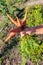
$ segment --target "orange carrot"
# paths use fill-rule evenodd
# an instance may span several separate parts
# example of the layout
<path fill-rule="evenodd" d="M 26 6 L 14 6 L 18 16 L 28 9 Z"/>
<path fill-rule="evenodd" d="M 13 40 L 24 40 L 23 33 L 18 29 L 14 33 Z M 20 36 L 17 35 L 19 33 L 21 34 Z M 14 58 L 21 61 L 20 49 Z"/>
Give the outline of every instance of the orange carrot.
<path fill-rule="evenodd" d="M 16 21 L 7 13 L 8 18 L 12 21 L 10 22 L 12 22 L 17 26 L 18 26 L 17 21 Z"/>
<path fill-rule="evenodd" d="M 11 32 L 10 34 L 5 41 L 6 42 L 10 40 L 16 33 Z"/>

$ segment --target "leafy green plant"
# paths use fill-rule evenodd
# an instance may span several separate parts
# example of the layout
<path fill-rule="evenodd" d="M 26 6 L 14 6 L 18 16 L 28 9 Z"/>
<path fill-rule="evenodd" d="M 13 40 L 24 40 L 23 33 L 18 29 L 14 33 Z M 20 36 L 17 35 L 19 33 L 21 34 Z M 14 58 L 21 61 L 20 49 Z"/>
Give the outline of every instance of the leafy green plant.
<path fill-rule="evenodd" d="M 22 58 L 22 65 L 25 65 L 26 60 L 29 59 L 37 65 L 40 65 L 37 63 L 41 62 L 39 61 L 43 59 L 43 56 L 41 55 L 43 52 L 43 45 L 42 47 L 43 43 L 43 42 L 41 43 L 41 41 L 37 36 L 33 35 L 29 36 L 30 35 L 28 35 L 24 36 L 22 39 L 21 37 L 21 41 L 19 42 L 21 42 L 20 47 L 20 51 Z M 32 7 L 31 7 L 27 17 L 27 25 L 31 27 L 39 25 L 43 23 L 42 19 L 43 20 L 41 9 L 42 11 L 42 6 L 40 5 L 36 5 Z M 40 46 L 40 42 L 41 44 Z"/>
<path fill-rule="evenodd" d="M 36 26 L 43 23 L 42 20 L 43 22 L 43 16 L 42 18 L 43 13 L 41 12 L 42 10 L 42 6 L 40 5 L 36 5 L 31 7 L 30 6 L 30 10 L 29 13 L 27 17 L 27 25 L 29 25 L 31 27 Z"/>
<path fill-rule="evenodd" d="M 0 65 L 2 62 L 2 58 L 0 58 Z"/>
<path fill-rule="evenodd" d="M 43 43 L 40 45 L 39 46 L 40 42 L 41 41 L 37 38 L 39 37 L 34 37 L 36 39 L 32 39 L 34 38 L 32 37 L 27 35 L 25 36 L 21 39 L 21 45 L 20 43 L 21 48 L 20 46 L 21 49 L 22 59 L 25 58 L 25 61 L 27 59 L 31 59 L 33 63 L 34 62 L 35 63 L 36 61 L 36 64 L 40 61 L 42 57 L 41 54 L 43 51 L 43 45 L 42 47 Z M 21 62 L 25 65 L 26 64 L 22 62 L 26 62 L 24 61 L 23 61 Z"/>

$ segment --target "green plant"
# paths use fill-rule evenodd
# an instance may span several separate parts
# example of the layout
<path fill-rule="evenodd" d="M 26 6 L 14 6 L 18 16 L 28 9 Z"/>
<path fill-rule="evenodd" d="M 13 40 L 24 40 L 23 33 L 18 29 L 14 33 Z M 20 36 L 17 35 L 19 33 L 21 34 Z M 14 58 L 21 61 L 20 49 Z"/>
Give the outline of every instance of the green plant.
<path fill-rule="evenodd" d="M 37 38 L 39 37 L 34 37 L 34 40 L 33 37 L 27 35 L 25 36 L 21 39 L 21 45 L 20 43 L 21 48 L 20 46 L 21 49 L 22 59 L 25 58 L 25 61 L 27 59 L 31 59 L 35 64 L 36 61 L 36 65 L 39 61 L 39 59 L 40 61 L 42 57 L 41 54 L 43 51 L 43 45 L 42 47 L 43 43 L 40 45 L 39 46 L 40 42 L 41 41 Z M 22 61 L 22 62 L 26 62 L 24 61 Z M 25 63 L 23 64 L 25 65 Z"/>
<path fill-rule="evenodd" d="M 27 17 L 27 25 L 31 27 L 36 26 L 43 23 L 42 20 L 43 22 L 43 16 L 42 18 L 43 13 L 41 12 L 42 10 L 42 6 L 40 5 L 37 5 L 30 7 L 30 9 L 29 13 Z"/>
<path fill-rule="evenodd" d="M 2 58 L 0 58 L 0 65 L 1 65 L 2 62 Z"/>
<path fill-rule="evenodd" d="M 29 36 L 30 35 L 28 35 L 24 36 L 22 39 L 21 37 L 20 43 L 21 41 L 20 47 L 20 51 L 22 58 L 22 65 L 25 65 L 26 60 L 29 59 L 33 62 L 37 64 L 36 65 L 38 64 L 39 65 L 38 63 L 41 62 L 39 61 L 43 59 L 43 56 L 41 55 L 43 52 L 43 45 L 42 47 L 43 43 L 43 42 L 41 43 L 41 41 L 37 36 L 33 35 Z M 27 25 L 31 27 L 39 25 L 43 23 L 42 21 L 43 19 L 41 9 L 42 11 L 42 6 L 40 5 L 36 5 L 32 7 L 31 7 L 27 17 Z M 40 46 L 40 42 L 41 44 Z"/>

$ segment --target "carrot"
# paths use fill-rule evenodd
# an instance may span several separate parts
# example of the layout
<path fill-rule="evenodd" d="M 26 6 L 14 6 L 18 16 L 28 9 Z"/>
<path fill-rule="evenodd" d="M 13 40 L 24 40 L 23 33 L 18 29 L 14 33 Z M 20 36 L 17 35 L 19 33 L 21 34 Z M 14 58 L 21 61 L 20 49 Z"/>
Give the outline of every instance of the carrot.
<path fill-rule="evenodd" d="M 5 41 L 6 42 L 10 40 L 16 33 L 11 32 L 10 34 Z"/>
<path fill-rule="evenodd" d="M 12 23 L 13 23 L 17 26 L 18 26 L 17 22 L 7 13 L 8 18 L 10 19 Z"/>

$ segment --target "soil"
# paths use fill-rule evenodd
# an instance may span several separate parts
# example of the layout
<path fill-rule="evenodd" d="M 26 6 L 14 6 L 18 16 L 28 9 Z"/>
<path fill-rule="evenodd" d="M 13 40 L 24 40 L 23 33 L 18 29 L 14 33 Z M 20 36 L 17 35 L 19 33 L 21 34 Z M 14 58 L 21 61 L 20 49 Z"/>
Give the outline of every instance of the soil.
<path fill-rule="evenodd" d="M 19 53 L 18 54 L 18 49 L 17 48 L 13 48 L 13 50 L 12 48 L 10 52 L 11 52 L 10 56 L 9 54 L 7 58 L 6 56 L 3 60 L 2 65 L 21 65 L 21 57 Z"/>

